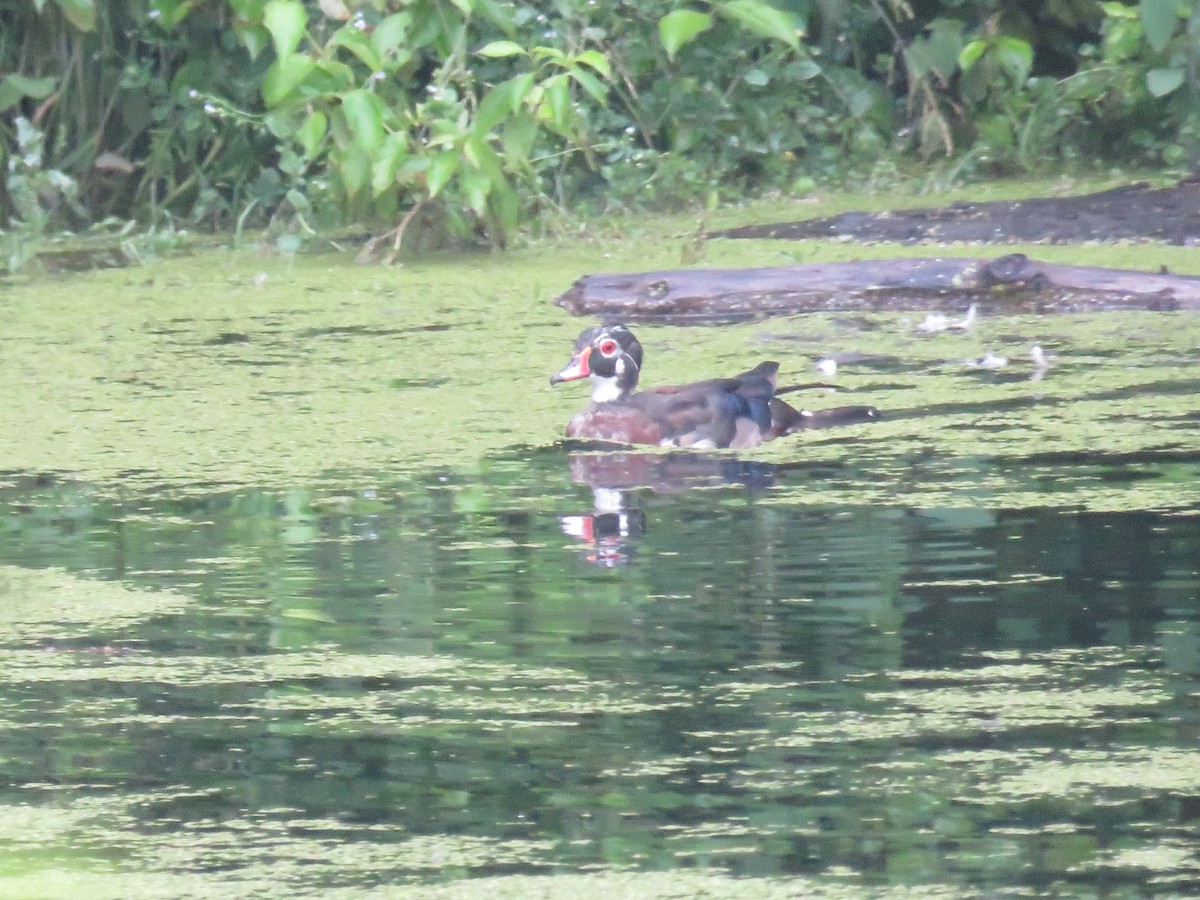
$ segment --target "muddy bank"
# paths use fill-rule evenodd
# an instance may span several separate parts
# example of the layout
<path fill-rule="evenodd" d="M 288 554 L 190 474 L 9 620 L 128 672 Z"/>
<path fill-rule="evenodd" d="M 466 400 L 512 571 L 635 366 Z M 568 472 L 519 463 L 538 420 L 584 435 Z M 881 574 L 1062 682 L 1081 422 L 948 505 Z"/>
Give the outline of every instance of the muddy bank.
<path fill-rule="evenodd" d="M 944 207 L 900 210 L 877 213 L 851 212 L 831 217 L 727 229 L 708 233 L 708 237 L 801 239 L 816 238 L 851 238 L 864 241 L 1009 243 L 1022 242 L 1076 243 L 1089 241 L 1152 240 L 1186 246 L 1200 245 L 1200 181 L 1186 181 L 1167 188 L 1154 189 L 1142 182 L 1088 195 L 1069 197 L 1043 197 L 1017 201 L 961 202 Z"/>

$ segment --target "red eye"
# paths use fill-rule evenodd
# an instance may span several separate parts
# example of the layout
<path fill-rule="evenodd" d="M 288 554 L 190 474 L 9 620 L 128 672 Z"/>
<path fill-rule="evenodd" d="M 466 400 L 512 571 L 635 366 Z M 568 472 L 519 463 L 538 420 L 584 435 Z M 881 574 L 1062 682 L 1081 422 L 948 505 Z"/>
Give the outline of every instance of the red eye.
<path fill-rule="evenodd" d="M 605 339 L 598 344 L 598 349 L 601 354 L 606 357 L 611 357 L 617 354 L 618 349 L 618 345 L 616 341 L 611 339 Z"/>

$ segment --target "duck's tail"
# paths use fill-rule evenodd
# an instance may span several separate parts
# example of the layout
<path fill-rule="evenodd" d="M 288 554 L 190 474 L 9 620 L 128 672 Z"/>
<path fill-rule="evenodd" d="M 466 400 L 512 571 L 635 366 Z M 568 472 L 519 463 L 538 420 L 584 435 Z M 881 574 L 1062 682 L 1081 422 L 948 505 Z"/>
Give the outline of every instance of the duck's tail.
<path fill-rule="evenodd" d="M 818 410 L 797 410 L 779 398 L 773 398 L 770 405 L 771 419 L 771 437 L 783 436 L 801 430 L 821 429 L 838 426 L 864 423 L 876 420 L 880 417 L 877 409 L 872 406 L 844 406 Z"/>

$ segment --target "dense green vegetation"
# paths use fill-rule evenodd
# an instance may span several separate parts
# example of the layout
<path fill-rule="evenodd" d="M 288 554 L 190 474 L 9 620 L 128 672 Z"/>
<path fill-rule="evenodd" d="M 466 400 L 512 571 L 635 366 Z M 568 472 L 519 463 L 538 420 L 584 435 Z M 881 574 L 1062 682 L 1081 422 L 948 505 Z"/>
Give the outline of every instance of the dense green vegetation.
<path fill-rule="evenodd" d="M 284 250 L 318 228 L 365 222 L 397 248 L 403 237 L 477 234 L 501 245 L 524 224 L 544 223 L 564 209 L 604 210 L 636 204 L 671 205 L 771 189 L 805 193 L 818 183 L 873 185 L 895 181 L 921 160 L 938 183 L 1104 161 L 1181 170 L 1194 160 L 1200 87 L 1200 6 L 1175 0 L 1020 2 L 957 0 L 911 4 L 895 0 L 648 0 L 637 2 L 454 0 L 0 0 L 0 156 L 6 173 L 0 188 L 0 266 L 16 269 L 53 229 L 130 229 L 134 220 L 168 236 L 181 226 L 223 229 L 268 227 Z"/>

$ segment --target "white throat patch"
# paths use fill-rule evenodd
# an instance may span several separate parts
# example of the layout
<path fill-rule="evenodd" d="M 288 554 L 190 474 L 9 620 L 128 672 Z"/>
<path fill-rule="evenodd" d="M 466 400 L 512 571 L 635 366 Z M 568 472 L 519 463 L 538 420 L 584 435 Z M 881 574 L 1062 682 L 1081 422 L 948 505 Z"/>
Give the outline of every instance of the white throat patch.
<path fill-rule="evenodd" d="M 602 377 L 593 373 L 591 376 L 592 388 L 591 398 L 593 403 L 598 403 L 614 402 L 621 399 L 622 390 L 616 377 Z"/>

